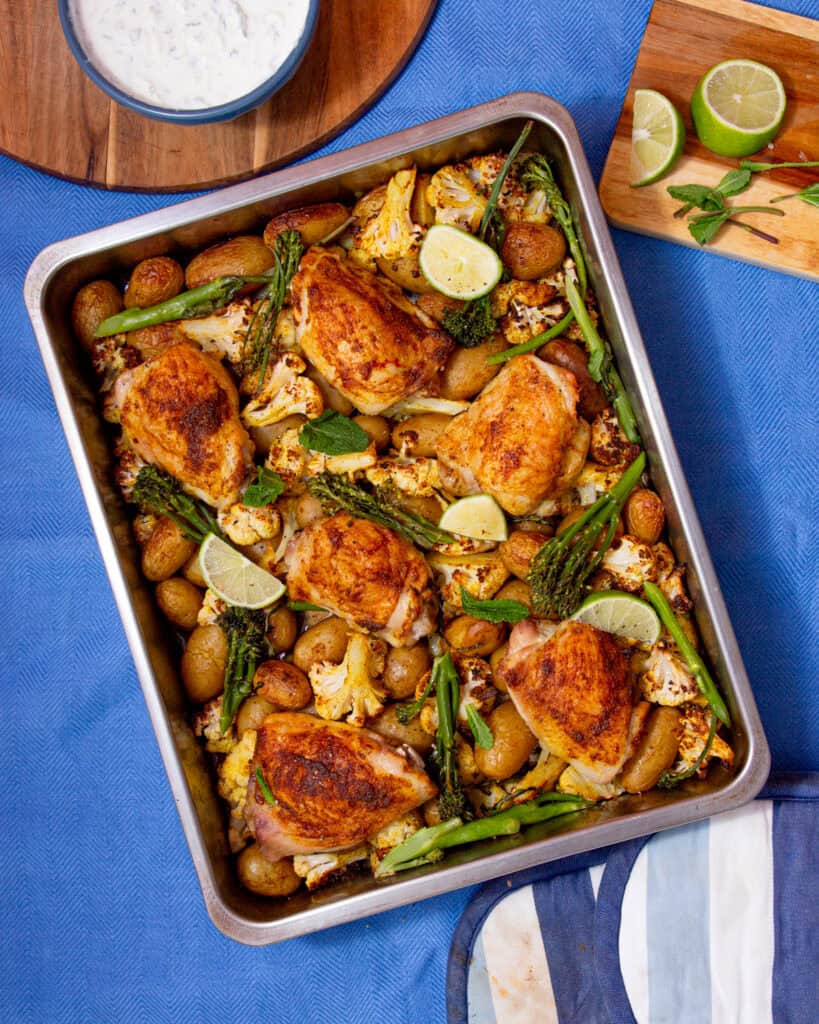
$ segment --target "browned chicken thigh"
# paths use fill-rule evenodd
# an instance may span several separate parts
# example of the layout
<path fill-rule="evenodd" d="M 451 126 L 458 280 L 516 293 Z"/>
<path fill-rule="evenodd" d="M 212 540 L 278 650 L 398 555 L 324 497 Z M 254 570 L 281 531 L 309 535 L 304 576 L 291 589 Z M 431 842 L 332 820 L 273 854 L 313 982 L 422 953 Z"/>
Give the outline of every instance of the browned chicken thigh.
<path fill-rule="evenodd" d="M 237 389 L 230 376 L 220 363 L 189 343 L 184 342 L 165 349 L 152 359 L 120 375 L 115 385 L 115 397 L 126 442 L 143 459 L 158 466 L 178 479 L 190 494 L 219 509 L 237 501 L 251 461 L 252 445 L 240 421 Z"/>
<path fill-rule="evenodd" d="M 299 713 L 279 713 L 268 716 L 258 731 L 254 758 L 251 768 L 246 815 L 263 855 L 274 860 L 289 855 L 350 848 L 374 835 L 391 822 L 432 798 L 438 791 L 426 773 L 407 756 L 372 731 Z M 269 804 L 255 782 L 256 768 L 260 769 L 276 803 Z"/>
<path fill-rule="evenodd" d="M 298 340 L 306 356 L 326 379 L 364 413 L 376 415 L 402 399 L 433 387 L 454 343 L 394 285 L 333 251 L 313 245 L 304 255 L 292 284 L 293 305 Z"/>
<path fill-rule="evenodd" d="M 431 574 L 425 559 L 414 547 L 386 527 L 340 512 L 305 529 L 291 541 L 286 554 L 288 594 L 292 600 L 312 602 L 330 610 L 350 623 L 375 634 L 397 647 L 410 646 L 434 631 L 436 604 L 431 587 Z"/>
<path fill-rule="evenodd" d="M 576 405 L 578 400 L 578 388 L 573 374 L 530 355 L 514 357 L 485 389 L 467 411 L 453 419 L 437 441 L 441 479 L 444 485 L 458 495 L 486 492 L 492 495 L 506 511 L 513 515 L 524 515 L 533 511 L 555 488 L 560 478 L 564 459 L 577 427 Z"/>
<path fill-rule="evenodd" d="M 526 620 L 517 625 L 511 634 L 508 653 L 497 670 L 524 721 L 549 752 L 571 763 L 582 777 L 593 783 L 609 783 L 619 772 L 626 758 L 633 704 L 631 680 L 625 655 L 610 634 L 583 623 L 567 621 L 554 628 L 553 624 Z"/>

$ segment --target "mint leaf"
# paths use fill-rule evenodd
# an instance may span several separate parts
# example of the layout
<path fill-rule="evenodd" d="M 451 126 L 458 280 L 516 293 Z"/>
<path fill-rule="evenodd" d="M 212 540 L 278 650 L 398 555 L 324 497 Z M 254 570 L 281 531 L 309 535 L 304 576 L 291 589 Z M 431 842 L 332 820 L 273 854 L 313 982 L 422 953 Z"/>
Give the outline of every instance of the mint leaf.
<path fill-rule="evenodd" d="M 693 184 L 678 186 L 668 186 L 667 191 L 672 197 L 686 204 L 710 211 L 722 209 L 723 204 L 721 194 L 716 190 L 708 186 Z"/>
<path fill-rule="evenodd" d="M 717 191 L 726 197 L 732 196 L 743 192 L 750 186 L 751 180 L 751 171 L 745 168 L 729 170 L 716 187 Z"/>
<path fill-rule="evenodd" d="M 247 487 L 241 502 L 248 507 L 263 507 L 275 501 L 283 492 L 285 488 L 285 483 L 277 473 L 265 467 L 258 467 L 257 480 Z"/>
<path fill-rule="evenodd" d="M 332 410 L 325 410 L 320 416 L 307 422 L 302 428 L 299 434 L 299 443 L 306 448 L 329 455 L 339 455 L 364 451 L 370 443 L 367 433 L 357 424 L 348 418 Z"/>
<path fill-rule="evenodd" d="M 526 605 L 514 600 L 480 600 L 475 598 L 466 591 L 464 587 L 461 587 L 462 608 L 465 614 L 491 622 L 503 622 L 514 623 L 519 622 L 529 617 L 530 613 Z"/>
<path fill-rule="evenodd" d="M 474 737 L 477 745 L 484 749 L 490 749 L 494 743 L 494 737 L 490 728 L 487 723 L 480 714 L 474 704 L 470 703 L 466 703 L 466 714 L 468 723 Z"/>
<path fill-rule="evenodd" d="M 690 220 L 689 225 L 689 231 L 700 245 L 705 245 L 714 238 L 731 214 L 732 210 L 727 210 L 717 213 L 701 215 Z"/>

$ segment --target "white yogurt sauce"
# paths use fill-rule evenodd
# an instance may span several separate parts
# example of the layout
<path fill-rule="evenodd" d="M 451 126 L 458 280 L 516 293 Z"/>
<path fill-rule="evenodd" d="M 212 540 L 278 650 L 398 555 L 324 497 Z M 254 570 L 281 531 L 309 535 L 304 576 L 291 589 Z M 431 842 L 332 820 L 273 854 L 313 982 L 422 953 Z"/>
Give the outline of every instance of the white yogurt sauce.
<path fill-rule="evenodd" d="M 70 0 L 70 13 L 75 30 L 87 55 L 107 79 L 134 98 L 169 109 L 198 109 L 220 105 L 249 93 L 273 75 L 291 53 L 304 29 L 309 5 L 308 0 Z"/>

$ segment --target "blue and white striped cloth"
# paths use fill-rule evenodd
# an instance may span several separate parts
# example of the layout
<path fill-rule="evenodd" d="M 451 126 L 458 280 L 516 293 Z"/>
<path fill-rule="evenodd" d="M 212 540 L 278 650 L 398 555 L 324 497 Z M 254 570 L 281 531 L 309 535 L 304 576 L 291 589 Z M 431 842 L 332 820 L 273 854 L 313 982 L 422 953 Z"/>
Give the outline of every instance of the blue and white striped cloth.
<path fill-rule="evenodd" d="M 744 808 L 698 823 L 500 879 L 482 888 L 467 908 L 456 930 L 449 962 L 448 1007 L 450 1024 L 816 1024 L 819 1020 L 819 775 L 785 775 L 772 780 L 759 799 Z"/>

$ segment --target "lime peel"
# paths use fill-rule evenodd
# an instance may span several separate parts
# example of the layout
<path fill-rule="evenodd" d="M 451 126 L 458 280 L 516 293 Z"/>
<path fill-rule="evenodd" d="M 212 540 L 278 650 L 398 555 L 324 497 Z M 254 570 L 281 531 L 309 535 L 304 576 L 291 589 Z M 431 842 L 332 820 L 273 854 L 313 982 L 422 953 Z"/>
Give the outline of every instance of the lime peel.
<path fill-rule="evenodd" d="M 685 129 L 682 117 L 668 98 L 655 90 L 647 89 L 635 90 L 632 130 L 632 172 L 636 179 L 630 185 L 635 188 L 652 183 L 667 175 L 676 163 L 683 149 L 685 138 Z"/>
<path fill-rule="evenodd" d="M 691 114 L 698 137 L 707 148 L 720 155 L 730 157 L 747 156 L 765 147 L 777 134 L 786 110 L 787 99 L 781 79 L 774 70 L 759 62 L 746 59 L 734 59 L 721 62 L 709 69 L 697 84 L 691 99 Z"/>
<path fill-rule="evenodd" d="M 267 607 L 280 598 L 285 592 L 285 585 L 276 577 L 258 566 L 240 552 L 214 534 L 209 534 L 202 544 L 198 556 L 202 574 L 209 588 L 229 604 L 250 609 L 259 609 Z"/>
<path fill-rule="evenodd" d="M 604 631 L 650 646 L 659 640 L 662 628 L 660 619 L 652 607 L 646 602 L 630 594 L 620 591 L 601 591 L 590 595 L 571 617 L 572 620 L 586 623 Z"/>
<path fill-rule="evenodd" d="M 502 542 L 508 539 L 508 529 L 504 513 L 494 498 L 488 494 L 478 494 L 459 499 L 446 509 L 439 520 L 439 527 L 451 533 L 477 540 Z"/>
<path fill-rule="evenodd" d="M 427 231 L 419 255 L 419 266 L 428 282 L 438 291 L 451 298 L 468 301 L 480 298 L 489 293 L 500 281 L 503 271 L 503 265 L 497 253 L 487 244 L 469 233 L 451 225 L 434 225 Z"/>

